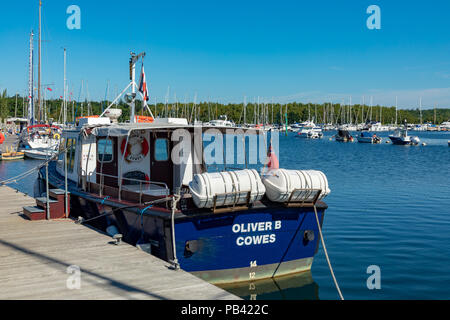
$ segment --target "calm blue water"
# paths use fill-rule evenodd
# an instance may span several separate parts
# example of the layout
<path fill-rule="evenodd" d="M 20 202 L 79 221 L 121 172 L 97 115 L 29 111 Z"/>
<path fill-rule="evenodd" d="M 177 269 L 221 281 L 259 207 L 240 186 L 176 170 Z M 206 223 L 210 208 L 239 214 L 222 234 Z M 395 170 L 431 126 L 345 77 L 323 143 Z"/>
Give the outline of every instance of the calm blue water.
<path fill-rule="evenodd" d="M 0 161 L 0 181 L 15 177 L 19 175 L 40 165 L 44 161 L 36 160 L 30 160 L 29 159 L 20 161 L 6 162 Z M 16 189 L 33 197 L 34 193 L 34 183 L 38 176 L 37 170 L 34 173 L 22 180 L 8 184 L 9 187 Z"/>
<path fill-rule="evenodd" d="M 410 147 L 394 146 L 390 144 L 374 145 L 355 143 L 344 144 L 328 140 L 333 133 L 326 133 L 324 140 L 306 140 L 295 138 L 293 134 L 280 139 L 280 164 L 285 169 L 309 169 L 322 170 L 327 176 L 333 193 L 325 200 L 329 206 L 324 223 L 324 236 L 336 276 L 346 299 L 450 299 L 450 149 L 446 143 L 450 138 L 450 133 L 411 133 L 420 136 L 427 146 Z M 269 299 L 339 299 L 321 247 L 310 273 L 290 278 L 256 283 L 252 291 L 256 296 L 250 297 L 249 285 L 227 289 L 246 298 Z M 27 160 L 22 162 L 0 163 L 0 180 L 14 176 L 40 163 Z M 366 283 L 368 278 L 367 267 L 377 265 L 381 270 L 381 290 L 368 290 Z M 33 185 L 36 174 L 21 183 L 11 186 L 33 195 Z"/>
<path fill-rule="evenodd" d="M 297 138 L 285 137 L 280 140 L 280 165 L 292 169 L 317 169 L 326 173 L 333 193 L 325 200 L 329 206 L 324 223 L 324 236 L 332 263 L 343 293 L 346 299 L 450 299 L 450 203 L 450 149 L 447 143 L 450 133 L 410 133 L 419 136 L 428 146 L 413 147 L 397 146 L 389 144 L 374 145 L 357 143 L 346 144 L 329 141 L 331 132 L 321 141 L 303 140 Z M 312 278 L 319 288 L 319 299 L 338 299 L 337 294 L 321 249 L 312 268 Z M 367 268 L 374 264 L 381 268 L 381 290 L 367 290 Z"/>

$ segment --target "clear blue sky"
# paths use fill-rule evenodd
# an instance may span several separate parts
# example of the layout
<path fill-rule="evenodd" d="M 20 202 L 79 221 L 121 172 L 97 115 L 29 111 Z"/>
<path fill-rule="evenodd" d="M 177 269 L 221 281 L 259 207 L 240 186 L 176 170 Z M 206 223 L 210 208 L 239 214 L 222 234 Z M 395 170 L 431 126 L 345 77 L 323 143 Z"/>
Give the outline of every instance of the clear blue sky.
<path fill-rule="evenodd" d="M 242 102 L 245 95 L 250 103 L 260 96 L 262 101 L 293 101 L 310 102 L 335 101 L 360 103 L 364 94 L 367 104 L 371 95 L 375 104 L 394 104 L 397 95 L 400 107 L 417 107 L 422 95 L 424 107 L 450 107 L 450 0 L 427 1 L 331 0 L 322 1 L 282 0 L 234 1 L 129 1 L 43 0 L 43 83 L 54 83 L 52 96 L 61 96 L 63 83 L 63 47 L 68 48 L 68 77 L 70 89 L 78 99 L 82 80 L 87 81 L 90 99 L 104 99 L 108 80 L 110 84 L 109 100 L 127 84 L 129 51 L 146 51 L 145 68 L 150 87 L 151 100 L 163 101 L 170 85 L 170 101 L 187 99 L 192 101 L 197 92 L 199 101 L 209 99 L 222 102 Z M 28 78 L 28 44 L 30 29 L 38 30 L 38 0 L 2 1 L 0 13 L 0 89 L 8 88 L 9 94 L 26 92 Z M 366 27 L 367 7 L 373 3 L 381 7 L 382 30 L 370 30 Z M 68 30 L 66 9 L 71 3 L 81 7 L 81 30 Z M 86 85 L 80 98 L 87 95 Z"/>

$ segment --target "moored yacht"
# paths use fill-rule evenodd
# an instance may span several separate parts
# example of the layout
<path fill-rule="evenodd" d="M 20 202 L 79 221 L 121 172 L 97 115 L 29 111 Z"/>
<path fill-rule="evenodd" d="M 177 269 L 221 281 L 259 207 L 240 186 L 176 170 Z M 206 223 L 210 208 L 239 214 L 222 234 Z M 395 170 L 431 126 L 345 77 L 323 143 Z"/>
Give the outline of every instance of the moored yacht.
<path fill-rule="evenodd" d="M 300 130 L 297 134 L 297 137 L 302 138 L 316 139 L 320 139 L 324 137 L 323 132 L 321 127 L 315 125 L 314 122 L 309 122 L 309 120 L 306 124 L 304 123 Z"/>
<path fill-rule="evenodd" d="M 353 142 L 354 140 L 353 136 L 350 133 L 350 132 L 345 129 L 341 129 L 343 128 L 339 129 L 336 135 L 335 136 L 335 140 L 338 142 Z"/>
<path fill-rule="evenodd" d="M 235 127 L 235 124 L 231 121 L 229 121 L 226 115 L 222 115 L 218 118 L 220 119 L 212 120 L 206 125 L 217 127 L 215 126 L 226 127 Z"/>
<path fill-rule="evenodd" d="M 364 130 L 357 136 L 358 142 L 363 143 L 379 144 L 382 143 L 382 138 L 378 136 L 375 134 L 370 133 L 368 130 Z"/>
<path fill-rule="evenodd" d="M 326 176 L 319 171 L 280 170 L 275 153 L 269 148 L 269 164 L 260 172 L 247 166 L 251 157 L 258 152 L 244 142 L 244 152 L 238 153 L 245 158 L 241 167 L 207 161 L 214 154 L 215 160 L 226 159 L 225 148 L 218 148 L 225 154 L 211 153 L 211 144 L 204 145 L 206 135 L 227 135 L 231 129 L 236 129 L 232 135 L 244 135 L 244 140 L 237 137 L 237 141 L 265 138 L 264 131 L 217 125 L 213 127 L 189 124 L 186 119 L 154 119 L 145 123 L 137 123 L 133 116 L 128 123 L 111 124 L 107 117 L 79 119 L 78 127 L 63 130 L 63 149 L 67 151 L 67 157 L 63 154 L 49 165 L 48 183 L 55 188 L 64 188 L 66 179 L 70 194 L 71 216 L 91 225 L 146 251 L 210 282 L 219 284 L 250 281 L 298 273 L 310 270 L 319 246 L 321 227 L 327 207 L 323 200 L 330 192 Z M 45 179 L 45 169 L 40 170 L 40 180 Z M 134 115 L 134 99 L 129 104 Z M 265 143 L 257 143 L 261 148 Z"/>
<path fill-rule="evenodd" d="M 394 133 L 394 134 L 389 136 L 393 144 L 398 145 L 417 145 L 421 142 L 420 141 L 419 137 L 415 136 L 412 136 L 408 135 L 408 127 L 405 123 L 405 125 L 403 129 L 397 129 Z"/>
<path fill-rule="evenodd" d="M 58 148 L 60 140 L 61 134 L 61 128 L 57 126 L 44 124 L 42 125 L 33 125 L 26 128 L 22 133 L 20 137 L 20 141 L 19 148 L 29 150 L 38 150 L 42 151 L 49 150 L 54 150 Z"/>

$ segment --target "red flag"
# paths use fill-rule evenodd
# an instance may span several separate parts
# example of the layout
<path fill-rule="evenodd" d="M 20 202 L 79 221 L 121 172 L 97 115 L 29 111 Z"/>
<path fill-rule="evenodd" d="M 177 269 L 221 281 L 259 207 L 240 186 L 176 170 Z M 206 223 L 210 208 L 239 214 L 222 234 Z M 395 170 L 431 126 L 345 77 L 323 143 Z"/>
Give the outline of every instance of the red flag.
<path fill-rule="evenodd" d="M 141 77 L 140 80 L 139 91 L 143 94 L 144 98 L 145 101 L 149 101 L 149 99 L 146 80 L 144 69 L 144 66 L 142 65 Z"/>
<path fill-rule="evenodd" d="M 277 157 L 273 149 L 272 145 L 270 145 L 268 155 L 268 162 L 267 166 L 269 170 L 275 169 L 279 169 L 279 162 Z"/>
<path fill-rule="evenodd" d="M 54 91 L 50 88 L 46 88 L 50 91 Z"/>

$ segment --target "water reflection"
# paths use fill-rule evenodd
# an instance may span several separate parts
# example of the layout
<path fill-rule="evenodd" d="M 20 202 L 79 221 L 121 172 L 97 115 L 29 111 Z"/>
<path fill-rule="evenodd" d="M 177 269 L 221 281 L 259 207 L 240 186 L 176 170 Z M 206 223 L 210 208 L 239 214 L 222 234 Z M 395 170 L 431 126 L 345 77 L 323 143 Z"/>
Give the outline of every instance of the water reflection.
<path fill-rule="evenodd" d="M 243 283 L 236 284 L 218 285 L 223 289 L 246 300 L 319 300 L 319 288 L 318 284 L 314 282 L 311 272 L 306 272 L 292 276 L 280 277 L 274 279 L 269 279 Z"/>

